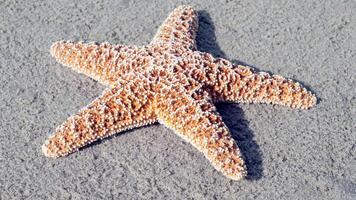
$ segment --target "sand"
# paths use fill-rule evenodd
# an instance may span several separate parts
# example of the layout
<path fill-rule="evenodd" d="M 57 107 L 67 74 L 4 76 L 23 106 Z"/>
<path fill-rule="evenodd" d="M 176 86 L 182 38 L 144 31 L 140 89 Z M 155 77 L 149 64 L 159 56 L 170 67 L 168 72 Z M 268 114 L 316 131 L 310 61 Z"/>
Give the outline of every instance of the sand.
<path fill-rule="evenodd" d="M 356 38 L 355 1 L 195 1 L 89 1 L 14 1 L 0 1 L 0 190 L 0 199 L 356 199 L 356 130 L 355 126 L 356 106 Z M 281 106 L 236 104 L 218 104 L 218 109 L 240 147 L 246 159 L 249 176 L 243 181 L 229 180 L 213 168 L 202 154 L 162 125 L 155 125 L 124 132 L 98 142 L 64 158 L 54 159 L 44 157 L 40 147 L 51 132 L 69 116 L 101 94 L 104 86 L 59 64 L 51 57 L 48 50 L 52 42 L 59 40 L 79 40 L 141 45 L 148 43 L 161 23 L 174 8 L 182 4 L 190 4 L 198 10 L 200 15 L 200 26 L 198 34 L 198 49 L 204 51 L 269 72 L 299 81 L 313 91 L 318 96 L 318 104 L 310 110 L 295 110 Z"/>

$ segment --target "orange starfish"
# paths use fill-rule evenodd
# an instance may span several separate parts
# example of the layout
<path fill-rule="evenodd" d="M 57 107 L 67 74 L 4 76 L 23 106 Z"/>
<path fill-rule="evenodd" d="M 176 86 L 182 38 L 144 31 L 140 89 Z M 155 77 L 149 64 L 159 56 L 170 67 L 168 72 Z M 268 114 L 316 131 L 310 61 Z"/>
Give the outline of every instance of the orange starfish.
<path fill-rule="evenodd" d="M 198 23 L 197 12 L 188 6 L 180 6 L 173 11 L 165 21 L 150 44 L 142 47 L 119 45 L 89 43 L 89 44 L 58 41 L 51 46 L 51 54 L 61 63 L 100 82 L 110 88 L 105 90 L 102 95 L 58 127 L 45 143 L 42 148 L 45 155 L 51 157 L 64 156 L 91 142 L 111 135 L 118 132 L 158 122 L 170 128 L 177 134 L 193 145 L 206 156 L 215 168 L 231 179 L 239 180 L 247 174 L 245 165 L 239 150 L 228 129 L 217 112 L 213 103 L 220 101 L 255 103 L 271 103 L 306 109 L 316 104 L 316 97 L 297 83 L 277 75 L 271 76 L 267 73 L 255 72 L 248 67 L 234 64 L 222 58 L 214 58 L 211 54 L 197 51 L 195 40 Z"/>

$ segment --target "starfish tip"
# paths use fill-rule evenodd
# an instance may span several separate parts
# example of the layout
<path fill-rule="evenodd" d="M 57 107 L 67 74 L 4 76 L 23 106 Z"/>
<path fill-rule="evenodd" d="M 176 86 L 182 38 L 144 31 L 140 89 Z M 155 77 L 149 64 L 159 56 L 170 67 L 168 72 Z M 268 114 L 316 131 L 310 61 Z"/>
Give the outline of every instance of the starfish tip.
<path fill-rule="evenodd" d="M 53 43 L 50 48 L 50 53 L 54 58 L 56 53 L 56 52 L 58 48 L 62 42 L 58 41 L 57 41 Z"/>
<path fill-rule="evenodd" d="M 307 104 L 303 107 L 301 108 L 307 109 L 311 109 L 309 108 L 313 107 L 317 104 L 318 100 L 316 96 L 315 95 L 310 93 L 309 100 Z"/>
<path fill-rule="evenodd" d="M 312 100 L 311 107 L 316 105 L 318 100 L 316 96 L 314 95 L 313 94 Z"/>
<path fill-rule="evenodd" d="M 182 5 L 178 6 L 175 10 L 174 8 L 173 14 L 175 12 L 195 12 L 195 10 L 192 6 L 188 5 Z"/>
<path fill-rule="evenodd" d="M 241 171 L 241 172 L 234 174 L 225 174 L 226 177 L 231 179 L 237 181 L 244 179 L 247 175 L 247 172 L 245 171 Z"/>
<path fill-rule="evenodd" d="M 56 158 L 57 156 L 54 152 L 50 151 L 48 147 L 49 142 L 47 139 L 46 141 L 42 146 L 42 150 L 43 154 L 47 157 L 51 157 Z"/>

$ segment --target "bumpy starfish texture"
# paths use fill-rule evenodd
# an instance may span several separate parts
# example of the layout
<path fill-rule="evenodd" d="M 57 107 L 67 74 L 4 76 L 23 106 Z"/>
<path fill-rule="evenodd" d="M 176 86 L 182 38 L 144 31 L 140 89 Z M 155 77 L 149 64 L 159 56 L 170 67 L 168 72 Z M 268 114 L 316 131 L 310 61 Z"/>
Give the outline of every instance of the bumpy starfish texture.
<path fill-rule="evenodd" d="M 213 103 L 220 101 L 255 103 L 270 103 L 305 109 L 313 106 L 316 102 L 316 97 L 297 83 L 276 75 L 272 76 L 267 73 L 257 72 L 246 66 L 236 65 L 222 58 L 214 58 L 211 54 L 197 51 L 195 40 L 198 24 L 197 12 L 188 6 L 180 6 L 173 11 L 165 21 L 150 44 L 142 47 L 133 46 L 90 43 L 56 42 L 51 46 L 51 54 L 61 63 L 100 82 L 108 87 L 101 96 L 60 125 L 44 144 L 42 148 L 45 155 L 51 157 L 64 156 L 89 143 L 121 131 L 154 123 L 158 121 L 171 129 L 202 152 L 215 168 L 231 179 L 239 180 L 247 174 L 245 165 L 238 147 L 232 138 L 228 129 L 217 112 Z"/>

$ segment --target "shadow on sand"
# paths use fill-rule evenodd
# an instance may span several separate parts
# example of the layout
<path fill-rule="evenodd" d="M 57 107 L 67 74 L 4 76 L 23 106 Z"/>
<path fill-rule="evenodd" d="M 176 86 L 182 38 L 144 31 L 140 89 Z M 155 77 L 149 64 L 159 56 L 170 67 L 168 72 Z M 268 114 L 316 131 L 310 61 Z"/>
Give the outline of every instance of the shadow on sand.
<path fill-rule="evenodd" d="M 244 114 L 241 108 L 238 107 L 237 104 L 224 103 L 220 103 L 216 105 L 218 111 L 221 115 L 225 123 L 231 131 L 232 136 L 236 141 L 245 160 L 247 168 L 248 173 L 247 180 L 255 180 L 260 179 L 263 175 L 262 155 L 258 145 L 253 138 L 254 136 L 252 131 L 248 127 L 248 122 L 244 118 Z M 197 35 L 197 46 L 199 51 L 206 52 L 210 53 L 216 57 L 220 57 L 225 58 L 225 54 L 220 48 L 216 42 L 215 32 L 215 28 L 209 14 L 205 11 L 198 11 L 199 17 L 199 27 Z M 250 66 L 241 61 L 233 60 L 234 64 L 240 64 Z"/>

